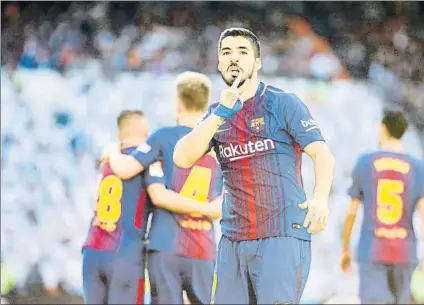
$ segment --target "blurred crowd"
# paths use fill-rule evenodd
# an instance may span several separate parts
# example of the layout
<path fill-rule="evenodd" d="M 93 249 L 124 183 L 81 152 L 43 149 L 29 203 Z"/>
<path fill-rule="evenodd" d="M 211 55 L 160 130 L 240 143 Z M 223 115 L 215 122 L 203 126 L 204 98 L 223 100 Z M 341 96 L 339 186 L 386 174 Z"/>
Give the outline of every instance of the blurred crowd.
<path fill-rule="evenodd" d="M 275 3 L 274 7 L 262 2 L 244 3 L 220 2 L 176 2 L 90 3 L 75 2 L 63 4 L 62 3 L 41 5 L 35 3 L 20 10 L 16 4 L 9 4 L 6 8 L 6 25 L 2 30 L 4 62 L 9 62 L 13 59 L 20 65 L 28 67 L 50 67 L 63 69 L 78 66 L 93 58 L 100 59 L 106 68 L 117 70 L 140 70 L 160 73 L 196 69 L 206 73 L 215 72 L 217 64 L 217 39 L 223 28 L 236 25 L 249 27 L 260 36 L 263 50 L 265 65 L 264 74 L 282 74 L 307 75 L 315 73 L 310 65 L 310 59 L 317 53 L 324 53 L 328 58 L 317 59 L 318 66 L 320 61 L 325 61 L 328 70 L 320 73 L 325 77 L 342 75 L 340 64 L 336 58 L 332 57 L 328 45 L 313 34 L 307 23 L 292 16 L 286 16 L 280 11 L 275 9 L 275 5 L 285 9 L 286 4 Z"/>
<path fill-rule="evenodd" d="M 264 82 L 295 92 L 309 107 L 320 125 L 336 157 L 336 178 L 331 198 L 332 220 L 329 229 L 317 236 L 311 278 L 305 292 L 305 301 L 320 302 L 333 296 L 356 297 L 357 277 L 345 278 L 338 269 L 341 227 L 348 199 L 345 193 L 350 181 L 350 171 L 356 158 L 362 152 L 377 147 L 377 130 L 382 110 L 387 103 L 406 109 L 414 123 L 405 139 L 406 148 L 414 155 L 423 156 L 424 131 L 423 30 L 423 5 L 418 2 L 369 3 L 363 2 L 236 2 L 152 2 L 101 3 L 97 2 L 2 2 L 1 137 L 2 194 L 1 214 L 2 262 L 19 289 L 23 287 L 35 266 L 46 288 L 53 291 L 60 285 L 68 292 L 81 294 L 80 247 L 84 239 L 94 203 L 97 160 L 104 146 L 114 139 L 116 115 L 124 108 L 144 109 L 153 129 L 174 123 L 174 84 L 176 73 L 189 69 L 209 74 L 213 82 L 212 100 L 216 100 L 224 85 L 216 71 L 217 61 L 217 39 L 224 28 L 238 25 L 248 27 L 258 34 L 262 44 Z M 304 157 L 305 188 L 310 192 L 313 187 L 312 166 L 308 159 Z"/>
<path fill-rule="evenodd" d="M 380 88 L 388 101 L 406 109 L 415 124 L 424 132 L 424 4 L 420 2 L 257 2 L 124 2 L 40 2 L 6 2 L 2 3 L 2 64 L 13 70 L 17 66 L 28 68 L 49 68 L 67 71 L 83 67 L 95 60 L 102 66 L 105 76 L 111 77 L 120 71 L 145 71 L 159 74 L 187 70 L 194 70 L 205 73 L 215 73 L 217 64 L 217 39 L 221 31 L 228 26 L 242 26 L 250 28 L 261 38 L 264 63 L 262 73 L 266 75 L 300 76 L 325 80 L 355 78 L 368 79 Z"/>
<path fill-rule="evenodd" d="M 271 63 L 265 66 L 263 73 L 310 76 L 326 78 L 366 77 L 371 63 L 378 63 L 399 75 L 402 80 L 423 81 L 424 69 L 417 64 L 422 60 L 424 35 L 423 24 L 424 5 L 419 2 L 342 2 L 338 3 L 304 2 L 166 2 L 145 2 L 123 3 L 115 2 L 11 3 L 4 1 L 2 5 L 2 64 L 14 62 L 27 67 L 51 67 L 58 68 L 71 67 L 93 58 L 101 59 L 107 65 L 115 69 L 166 72 L 178 70 L 199 69 L 205 73 L 216 71 L 216 40 L 223 28 L 240 25 L 251 29 L 260 36 L 265 61 Z"/>

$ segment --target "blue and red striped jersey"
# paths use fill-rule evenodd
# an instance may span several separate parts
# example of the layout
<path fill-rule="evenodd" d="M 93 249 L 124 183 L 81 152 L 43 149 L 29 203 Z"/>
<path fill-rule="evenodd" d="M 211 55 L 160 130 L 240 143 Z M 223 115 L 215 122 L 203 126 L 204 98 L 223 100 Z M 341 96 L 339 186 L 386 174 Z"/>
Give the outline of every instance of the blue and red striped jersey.
<path fill-rule="evenodd" d="M 83 247 L 90 248 L 102 251 L 113 252 L 126 257 L 133 257 L 140 254 L 143 246 L 143 239 L 145 235 L 148 214 L 151 208 L 147 200 L 145 179 L 148 178 L 149 183 L 164 183 L 160 177 L 149 177 L 147 173 L 141 173 L 128 180 L 121 180 L 118 176 L 114 174 L 106 157 L 100 165 L 100 175 L 98 183 L 97 198 L 93 217 L 86 241 Z M 123 153 L 128 154 L 137 155 L 137 148 L 132 147 L 122 150 Z"/>
<path fill-rule="evenodd" d="M 237 114 L 223 123 L 218 130 L 210 144 L 215 150 L 223 172 L 224 180 L 224 195 L 222 227 L 222 233 L 231 240 L 249 240 L 277 236 L 290 236 L 310 240 L 310 235 L 303 226 L 306 213 L 297 206 L 306 200 L 301 174 L 301 158 L 302 150 L 311 142 L 324 140 L 319 129 L 306 106 L 297 96 L 291 93 L 260 83 L 255 96 L 244 102 L 243 107 Z M 211 114 L 218 103 L 210 106 L 204 118 Z"/>
<path fill-rule="evenodd" d="M 192 128 L 180 126 L 162 128 L 150 137 L 150 142 L 160 150 L 160 155 L 167 187 L 172 190 L 179 193 L 184 196 L 197 200 L 206 204 L 220 195 L 222 188 L 222 175 L 216 158 L 211 154 L 205 155 L 190 168 L 184 169 L 177 167 L 173 162 L 173 152 L 177 141 L 190 132 Z M 201 215 L 189 215 L 173 213 L 167 210 L 159 208 L 155 208 L 153 214 L 152 223 L 149 235 L 149 249 L 161 251 L 170 252 L 180 256 L 193 258 L 203 260 L 214 260 L 216 253 L 216 246 L 214 234 L 213 224 L 211 220 Z"/>
<path fill-rule="evenodd" d="M 391 264 L 412 263 L 417 261 L 416 245 L 417 243 L 413 226 L 413 215 L 418 200 L 424 197 L 424 162 L 407 154 L 381 151 L 377 151 L 360 156 L 353 170 L 352 177 L 352 184 L 348 192 L 351 197 L 360 199 L 363 204 L 364 215 L 357 256 L 359 261 L 372 261 Z"/>

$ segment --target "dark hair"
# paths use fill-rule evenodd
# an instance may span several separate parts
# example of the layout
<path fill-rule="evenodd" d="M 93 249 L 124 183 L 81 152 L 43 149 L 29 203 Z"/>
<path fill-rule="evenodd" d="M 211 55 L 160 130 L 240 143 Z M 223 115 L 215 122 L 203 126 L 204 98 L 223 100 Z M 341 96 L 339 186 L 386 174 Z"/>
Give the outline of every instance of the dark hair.
<path fill-rule="evenodd" d="M 399 111 L 389 110 L 385 112 L 382 121 L 382 122 L 386 127 L 388 131 L 390 136 L 397 139 L 401 139 L 408 127 L 408 122 L 406 117 L 403 112 Z"/>
<path fill-rule="evenodd" d="M 245 38 L 249 40 L 251 43 L 253 47 L 254 53 L 256 58 L 260 58 L 260 45 L 259 41 L 257 37 L 254 33 L 247 29 L 243 28 L 229 28 L 225 30 L 221 33 L 218 43 L 219 49 L 220 50 L 221 49 L 222 41 L 224 38 L 229 37 L 236 37 L 240 36 Z"/>
<path fill-rule="evenodd" d="M 118 129 L 119 128 L 121 128 L 126 119 L 132 116 L 137 116 L 144 117 L 144 112 L 139 110 L 124 110 L 118 115 L 117 120 Z"/>

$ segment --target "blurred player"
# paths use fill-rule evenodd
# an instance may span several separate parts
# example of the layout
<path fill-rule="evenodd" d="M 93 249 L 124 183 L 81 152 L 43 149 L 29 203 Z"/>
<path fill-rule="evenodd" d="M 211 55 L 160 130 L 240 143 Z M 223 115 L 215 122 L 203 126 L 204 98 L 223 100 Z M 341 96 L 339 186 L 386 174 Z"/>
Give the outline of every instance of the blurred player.
<path fill-rule="evenodd" d="M 359 265 L 360 289 L 361 303 L 388 304 L 405 304 L 411 301 L 410 286 L 412 273 L 417 264 L 416 239 L 413 227 L 413 214 L 417 205 L 420 212 L 422 228 L 422 237 L 424 233 L 424 161 L 415 158 L 407 154 L 402 146 L 401 139 L 407 128 L 408 124 L 404 115 L 400 112 L 389 111 L 384 114 L 380 131 L 380 147 L 378 151 L 362 155 L 357 161 L 352 174 L 353 181 L 349 193 L 352 199 L 345 222 L 343 237 L 343 253 L 341 267 L 344 272 L 350 272 L 351 256 L 349 249 L 349 241 L 359 205 L 363 203 L 364 216 L 357 258 Z"/>
<path fill-rule="evenodd" d="M 210 304 L 210 291 L 213 281 L 213 272 L 216 253 L 216 246 L 212 221 L 204 216 L 194 214 L 178 215 L 163 209 L 155 209 L 149 239 L 149 247 L 148 265 L 152 288 L 152 304 L 183 304 L 182 293 L 185 289 L 192 304 Z M 189 133 L 202 116 L 208 105 L 210 94 L 210 79 L 199 73 L 187 72 L 180 75 L 177 80 L 177 98 L 178 112 L 177 116 L 178 126 L 159 129 L 152 137 L 152 141 L 158 141 L 161 153 L 168 188 L 187 196 L 205 202 L 213 200 L 221 195 L 222 179 L 221 172 L 216 158 L 209 154 L 198 160 L 192 167 L 185 169 L 178 168 L 173 162 L 173 152 L 176 144 L 185 134 Z M 221 217 L 221 209 L 218 209 L 216 216 Z"/>
<path fill-rule="evenodd" d="M 183 304 L 183 290 L 185 290 L 190 301 L 197 304 L 207 304 L 210 300 L 210 290 L 213 280 L 213 270 L 216 248 L 212 220 L 197 213 L 187 214 L 176 214 L 165 207 L 158 206 L 156 195 L 149 192 L 152 202 L 158 207 L 154 211 L 151 230 L 149 236 L 149 248 L 148 264 L 149 274 L 152 290 L 152 304 Z M 151 151 L 156 151 L 162 161 L 167 187 L 185 196 L 206 203 L 215 199 L 216 211 L 212 218 L 217 218 L 221 216 L 221 209 L 218 197 L 221 193 L 222 182 L 220 169 L 215 157 L 210 154 L 205 155 L 190 168 L 184 169 L 176 167 L 173 162 L 173 154 L 174 148 L 179 139 L 189 133 L 201 117 L 208 105 L 210 94 L 210 80 L 203 74 L 191 72 L 187 72 L 180 75 L 177 80 L 177 126 L 161 128 L 149 137 L 147 144 L 151 147 Z M 133 175 L 138 173 L 141 167 L 125 155 L 114 155 L 114 163 L 118 164 L 123 175 Z M 164 176 L 161 163 L 157 163 L 149 169 L 150 176 Z"/>
<path fill-rule="evenodd" d="M 146 190 L 154 194 L 157 202 L 165 206 L 179 205 L 184 212 L 197 212 L 206 215 L 208 210 L 200 203 L 186 198 L 174 192 L 168 191 L 163 183 L 162 177 L 138 174 L 130 179 L 124 181 L 112 170 L 107 155 L 102 161 L 100 168 L 100 175 L 95 212 L 87 238 L 83 247 L 83 278 L 84 300 L 86 304 L 142 304 L 144 296 L 143 240 L 149 208 L 146 204 Z M 119 138 L 123 153 L 131 155 L 145 165 L 154 161 L 153 156 L 141 152 L 146 150 L 143 144 L 148 133 L 147 122 L 142 112 L 138 111 L 124 111 L 118 116 Z"/>
<path fill-rule="evenodd" d="M 251 303 L 270 304 L 299 303 L 309 272 L 311 256 L 310 243 L 310 233 L 320 232 L 326 226 L 328 211 L 328 199 L 333 177 L 334 160 L 316 124 L 305 105 L 293 94 L 258 81 L 258 71 L 261 67 L 260 48 L 257 37 L 249 30 L 238 28 L 229 28 L 222 33 L 218 44 L 219 70 L 228 88 L 222 92 L 220 102 L 210 106 L 202 122 L 192 131 L 177 143 L 174 153 L 174 162 L 180 167 L 189 168 L 214 146 L 224 177 L 224 196 L 222 226 L 222 237 L 218 249 L 215 280 L 211 301 L 220 304 L 246 304 Z M 313 160 L 315 165 L 316 183 L 313 199 L 307 202 L 301 176 L 301 154 L 304 150 Z"/>

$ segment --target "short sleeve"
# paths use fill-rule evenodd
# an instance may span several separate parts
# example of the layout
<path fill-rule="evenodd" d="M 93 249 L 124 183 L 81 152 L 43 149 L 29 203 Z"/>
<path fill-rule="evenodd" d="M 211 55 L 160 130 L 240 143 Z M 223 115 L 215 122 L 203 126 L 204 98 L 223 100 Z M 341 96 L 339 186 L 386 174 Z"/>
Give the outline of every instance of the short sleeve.
<path fill-rule="evenodd" d="M 149 137 L 147 141 L 138 146 L 130 155 L 135 158 L 145 169 L 151 164 L 159 159 L 161 147 L 161 138 L 158 131 Z"/>
<path fill-rule="evenodd" d="M 149 166 L 149 168 L 145 171 L 144 176 L 146 187 L 148 187 L 153 184 L 158 183 L 166 185 L 165 176 L 163 170 L 162 163 L 161 161 L 157 161 L 155 162 Z"/>
<path fill-rule="evenodd" d="M 356 163 L 352 171 L 352 183 L 349 189 L 348 190 L 348 195 L 352 198 L 357 198 L 361 200 L 363 199 L 363 190 L 361 182 L 361 168 L 363 163 L 362 158 L 359 158 Z"/>
<path fill-rule="evenodd" d="M 292 94 L 285 94 L 284 97 L 282 113 L 284 122 L 285 122 L 287 131 L 300 146 L 302 150 L 309 144 L 316 141 L 324 141 L 321 131 L 309 111 L 307 107 L 296 95 Z"/>

